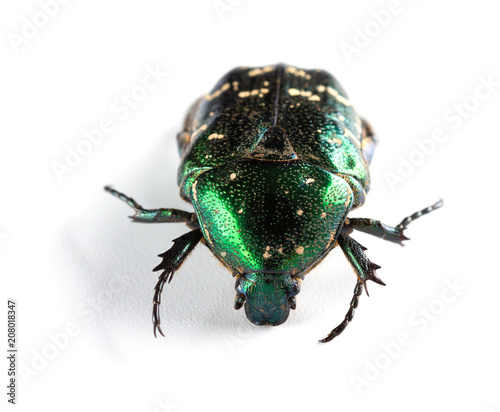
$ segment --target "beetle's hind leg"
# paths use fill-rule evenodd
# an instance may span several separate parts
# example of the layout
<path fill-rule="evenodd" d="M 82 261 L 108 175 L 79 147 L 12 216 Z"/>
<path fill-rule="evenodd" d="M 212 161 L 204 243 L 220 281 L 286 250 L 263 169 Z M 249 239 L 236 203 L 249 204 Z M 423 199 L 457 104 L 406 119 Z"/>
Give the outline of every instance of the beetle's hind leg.
<path fill-rule="evenodd" d="M 109 186 L 105 186 L 105 190 L 126 203 L 136 211 L 134 215 L 129 217 L 135 222 L 146 223 L 185 223 L 190 227 L 194 229 L 199 227 L 197 219 L 195 214 L 185 211 L 177 209 L 167 209 L 163 208 L 159 209 L 145 209 L 133 199 L 120 192 L 115 190 Z"/>
<path fill-rule="evenodd" d="M 328 336 L 320 341 L 324 343 L 330 341 L 343 332 L 349 323 L 353 318 L 356 307 L 357 309 L 363 286 L 368 296 L 368 291 L 366 287 L 366 282 L 370 280 L 382 285 L 386 285 L 376 274 L 376 269 L 381 267 L 369 260 L 364 252 L 366 248 L 350 237 L 346 233 L 342 233 L 338 236 L 337 240 L 346 257 L 353 268 L 358 278 L 349 309 L 342 323 L 341 323 L 328 334 Z"/>
<path fill-rule="evenodd" d="M 155 338 L 157 329 L 163 337 L 164 335 L 160 326 L 160 312 L 161 296 L 163 288 L 166 282 L 170 283 L 175 273 L 179 268 L 190 253 L 201 239 L 202 237 L 201 229 L 195 229 L 181 236 L 173 241 L 174 245 L 167 251 L 159 255 L 164 260 L 152 271 L 163 271 L 161 274 L 155 287 L 155 291 L 153 301 L 153 309 L 152 318 L 154 329 Z"/>
<path fill-rule="evenodd" d="M 443 201 L 439 200 L 438 202 L 403 219 L 396 227 L 392 227 L 377 220 L 362 218 L 348 218 L 346 221 L 346 227 L 366 233 L 389 241 L 395 243 L 402 245 L 402 241 L 409 240 L 403 233 L 410 223 L 418 218 L 439 208 L 443 205 Z"/>

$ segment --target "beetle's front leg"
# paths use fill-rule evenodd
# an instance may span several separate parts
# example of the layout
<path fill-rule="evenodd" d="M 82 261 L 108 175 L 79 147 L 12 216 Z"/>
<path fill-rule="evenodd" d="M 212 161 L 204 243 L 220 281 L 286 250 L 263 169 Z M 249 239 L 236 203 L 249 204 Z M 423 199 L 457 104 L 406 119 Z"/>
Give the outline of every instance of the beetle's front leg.
<path fill-rule="evenodd" d="M 160 311 L 161 295 L 164 284 L 171 281 L 175 272 L 182 264 L 188 255 L 202 238 L 202 233 L 200 229 L 195 229 L 181 236 L 173 241 L 174 245 L 167 251 L 159 255 L 164 260 L 152 271 L 163 271 L 155 287 L 155 292 L 153 302 L 153 310 L 152 319 L 154 327 L 154 334 L 156 338 L 156 329 L 164 336 L 160 326 Z"/>
<path fill-rule="evenodd" d="M 145 209 L 133 199 L 120 192 L 115 190 L 109 186 L 105 186 L 105 190 L 126 203 L 136 211 L 134 215 L 129 217 L 135 222 L 146 223 L 186 223 L 191 229 L 200 228 L 195 214 L 185 211 L 177 209 Z"/>
<path fill-rule="evenodd" d="M 420 217 L 436 209 L 440 208 L 443 204 L 442 199 L 433 205 L 415 213 L 402 220 L 400 224 L 395 227 L 389 226 L 377 220 L 362 218 L 348 218 L 345 225 L 349 228 L 363 232 L 401 245 L 404 240 L 410 240 L 403 233 L 410 223 Z"/>
<path fill-rule="evenodd" d="M 359 298 L 362 292 L 362 282 L 358 280 L 355 287 L 352 300 L 351 299 L 350 307 L 343 321 L 336 327 L 324 338 L 318 341 L 322 343 L 326 343 L 332 340 L 343 332 L 349 323 L 353 318 L 355 310 L 359 303 Z"/>
<path fill-rule="evenodd" d="M 376 274 L 376 270 L 380 268 L 380 266 L 370 261 L 364 252 L 366 248 L 345 233 L 340 233 L 337 239 L 338 243 L 357 276 L 359 281 L 363 284 L 368 296 L 368 291 L 366 287 L 366 282 L 370 280 L 385 286 L 385 284 Z"/>
<path fill-rule="evenodd" d="M 386 285 L 375 273 L 380 266 L 370 261 L 364 252 L 366 248 L 347 235 L 348 230 L 344 230 L 337 238 L 338 243 L 355 272 L 358 278 L 350 305 L 350 307 L 343 321 L 329 333 L 327 337 L 319 341 L 325 343 L 330 341 L 342 333 L 353 318 L 356 307 L 357 308 L 362 291 L 363 285 L 368 296 L 368 291 L 366 287 L 366 282 L 370 280 L 382 285 Z"/>

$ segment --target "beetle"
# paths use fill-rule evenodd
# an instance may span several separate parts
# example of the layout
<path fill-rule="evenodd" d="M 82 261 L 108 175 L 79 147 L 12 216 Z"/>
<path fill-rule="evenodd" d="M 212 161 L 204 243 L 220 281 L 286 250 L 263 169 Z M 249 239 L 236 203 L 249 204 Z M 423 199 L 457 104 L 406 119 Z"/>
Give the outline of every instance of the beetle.
<path fill-rule="evenodd" d="M 145 209 L 131 198 L 107 186 L 105 190 L 127 203 L 135 212 L 131 220 L 144 223 L 184 222 L 191 230 L 173 241 L 173 247 L 160 255 L 162 262 L 152 270 L 161 272 L 155 288 L 152 319 L 154 336 L 158 330 L 164 337 L 160 324 L 160 306 L 162 290 L 199 242 L 207 246 L 221 263 L 231 271 L 236 280 L 235 309 L 244 308 L 247 318 L 255 325 L 279 325 L 287 320 L 290 310 L 296 309 L 296 298 L 305 275 L 324 259 L 333 248 L 339 245 L 354 270 L 357 280 L 350 306 L 344 320 L 319 342 L 327 342 L 342 333 L 352 319 L 363 289 L 368 281 L 385 285 L 375 272 L 379 266 L 369 260 L 365 253 L 365 248 L 350 236 L 353 231 L 361 231 L 400 245 L 407 239 L 403 232 L 412 221 L 440 207 L 442 201 L 413 214 L 394 227 L 372 219 L 347 217 L 349 212 L 364 204 L 370 185 L 369 167 L 376 143 L 376 138 L 369 124 L 358 116 L 346 92 L 332 75 L 322 70 L 305 70 L 289 65 L 280 64 L 266 67 L 239 67 L 224 75 L 210 93 L 198 99 L 189 110 L 182 130 L 177 136 L 181 162 L 177 173 L 180 197 L 194 206 L 194 213 L 176 209 Z"/>

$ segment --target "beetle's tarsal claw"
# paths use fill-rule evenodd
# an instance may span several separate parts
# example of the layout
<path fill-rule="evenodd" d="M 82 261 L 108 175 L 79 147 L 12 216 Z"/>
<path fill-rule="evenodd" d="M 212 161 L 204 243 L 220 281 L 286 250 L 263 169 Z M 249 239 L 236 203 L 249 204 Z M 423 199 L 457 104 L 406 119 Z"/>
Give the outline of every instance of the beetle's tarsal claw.
<path fill-rule="evenodd" d="M 161 328 L 160 325 L 154 325 L 154 335 L 156 339 L 157 337 L 156 331 L 158 330 L 160 334 L 164 337 L 165 337 L 164 333 L 163 333 Z"/>

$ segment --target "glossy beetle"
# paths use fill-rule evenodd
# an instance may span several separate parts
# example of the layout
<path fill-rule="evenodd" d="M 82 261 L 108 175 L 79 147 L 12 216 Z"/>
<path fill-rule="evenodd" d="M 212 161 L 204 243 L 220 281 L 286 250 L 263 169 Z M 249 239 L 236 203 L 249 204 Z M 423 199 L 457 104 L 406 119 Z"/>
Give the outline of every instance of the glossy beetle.
<path fill-rule="evenodd" d="M 404 219 L 399 225 L 392 227 L 372 219 L 348 218 L 348 213 L 364 204 L 370 182 L 368 166 L 371 160 L 376 140 L 368 123 L 358 117 L 346 93 L 334 77 L 322 70 L 304 70 L 282 64 L 258 68 L 236 68 L 224 76 L 209 94 L 196 101 L 187 115 L 183 130 L 177 137 L 182 160 L 178 174 L 180 197 L 194 205 L 195 213 L 174 209 L 144 209 L 132 199 L 109 187 L 104 188 L 136 210 L 132 220 L 145 223 L 185 222 L 192 230 L 175 240 L 171 249 L 160 255 L 164 260 L 153 270 L 162 272 L 156 285 L 153 303 L 154 335 L 157 329 L 163 335 L 160 325 L 160 299 L 164 284 L 171 281 L 174 274 L 200 240 L 236 277 L 235 309 L 245 307 L 246 316 L 255 325 L 278 325 L 286 321 L 290 310 L 296 308 L 296 298 L 305 275 L 319 263 L 338 244 L 358 276 L 354 295 L 344 321 L 331 331 L 321 342 L 328 342 L 341 333 L 352 319 L 364 286 L 368 280 L 384 285 L 375 273 L 379 266 L 371 262 L 364 253 L 365 248 L 349 236 L 355 229 L 401 245 L 407 239 L 402 232 L 413 220 L 441 206 L 439 202 Z"/>

